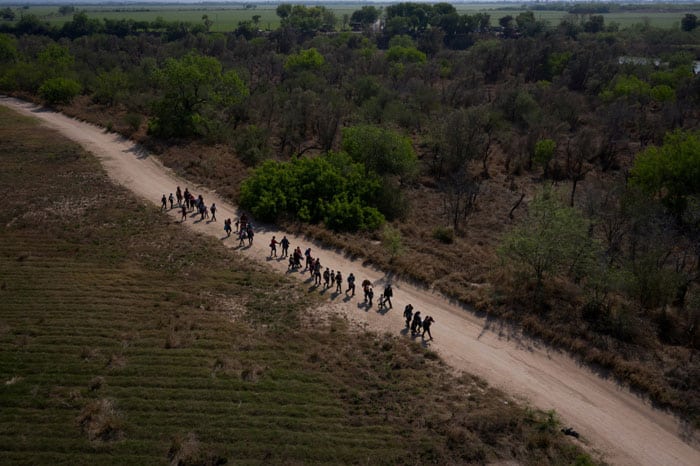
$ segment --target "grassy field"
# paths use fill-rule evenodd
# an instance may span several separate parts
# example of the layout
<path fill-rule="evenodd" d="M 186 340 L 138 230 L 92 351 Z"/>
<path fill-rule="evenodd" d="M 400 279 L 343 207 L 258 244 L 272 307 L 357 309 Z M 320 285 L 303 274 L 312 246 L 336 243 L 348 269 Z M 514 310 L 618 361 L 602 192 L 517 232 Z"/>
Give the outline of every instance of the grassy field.
<path fill-rule="evenodd" d="M 227 32 L 236 28 L 241 21 L 252 20 L 254 15 L 260 16 L 259 23 L 260 28 L 270 30 L 279 27 L 279 19 L 275 13 L 276 5 L 263 4 L 252 8 L 246 8 L 242 4 L 225 6 L 218 5 L 180 4 L 163 5 L 83 5 L 75 7 L 77 11 L 85 11 L 89 17 L 100 19 L 131 19 L 139 21 L 153 21 L 160 17 L 168 21 L 182 21 L 194 23 L 202 22 L 202 15 L 207 15 L 213 23 L 211 30 L 215 32 Z M 669 28 L 677 26 L 686 12 L 700 15 L 700 7 L 695 8 L 690 6 L 685 9 L 670 11 L 632 11 L 603 14 L 606 24 L 617 23 L 623 28 L 648 22 L 652 27 Z M 486 13 L 491 15 L 491 25 L 498 25 L 498 19 L 507 15 L 515 16 L 525 10 L 513 9 L 504 10 L 501 5 L 473 3 L 475 4 L 454 4 L 460 14 Z M 57 6 L 39 5 L 20 10 L 24 13 L 35 14 L 40 18 L 53 24 L 60 25 L 72 19 L 72 15 L 59 15 Z M 363 4 L 329 4 L 328 8 L 332 9 L 341 24 L 344 15 L 350 15 L 361 8 Z M 542 11 L 537 10 L 534 15 L 539 19 L 544 19 L 553 25 L 558 24 L 567 13 L 563 11 L 548 10 Z"/>
<path fill-rule="evenodd" d="M 482 462 L 514 458 L 524 464 L 571 464 L 580 453 L 558 433 L 555 416 L 520 407 L 472 376 L 453 377 L 434 354 L 404 339 L 353 330 L 340 317 L 325 317 L 317 300 L 292 281 L 244 261 L 212 239 L 197 236 L 109 182 L 96 160 L 68 141 L 0 107 L 0 193 L 5 202 L 0 214 L 0 391 L 0 464 L 223 464 L 277 464 L 284 463 L 369 464 Z"/>

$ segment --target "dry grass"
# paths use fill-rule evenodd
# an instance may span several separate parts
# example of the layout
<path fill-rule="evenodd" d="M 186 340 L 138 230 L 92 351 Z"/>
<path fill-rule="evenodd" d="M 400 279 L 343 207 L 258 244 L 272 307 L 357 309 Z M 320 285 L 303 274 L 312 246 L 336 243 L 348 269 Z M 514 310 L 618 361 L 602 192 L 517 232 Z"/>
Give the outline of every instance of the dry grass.
<path fill-rule="evenodd" d="M 101 442 L 112 442 L 124 438 L 123 423 L 116 410 L 112 401 L 107 399 L 99 399 L 88 403 L 82 410 L 77 418 L 77 422 L 83 432 L 89 440 Z"/>
<path fill-rule="evenodd" d="M 7 224 L 22 212 L 45 204 L 46 191 L 56 198 L 90 200 L 97 192 L 110 192 L 99 210 L 88 209 L 79 220 L 59 215 L 46 217 L 39 232 L 33 223 L 21 218 L 0 231 L 0 274 L 5 282 L 0 319 L 6 329 L 0 336 L 0 380 L 11 381 L 0 393 L 0 429 L 7 433 L 0 449 L 0 464 L 55 464 L 58 457 L 66 464 L 218 464 L 230 458 L 242 463 L 443 464 L 514 459 L 523 464 L 569 464 L 580 453 L 558 433 L 551 433 L 545 451 L 528 440 L 538 429 L 538 421 L 507 397 L 467 375 L 457 379 L 435 354 L 401 338 L 364 332 L 337 318 L 312 322 L 302 314 L 321 299 L 297 284 L 238 258 L 214 240 L 184 241 L 175 250 L 166 246 L 186 233 L 151 208 L 124 209 L 135 202 L 126 192 L 110 184 L 94 160 L 56 136 L 0 110 L 0 136 L 5 142 L 0 151 L 0 186 L 12 186 L 0 215 L 0 224 Z M 267 293 L 273 282 L 278 292 Z"/>

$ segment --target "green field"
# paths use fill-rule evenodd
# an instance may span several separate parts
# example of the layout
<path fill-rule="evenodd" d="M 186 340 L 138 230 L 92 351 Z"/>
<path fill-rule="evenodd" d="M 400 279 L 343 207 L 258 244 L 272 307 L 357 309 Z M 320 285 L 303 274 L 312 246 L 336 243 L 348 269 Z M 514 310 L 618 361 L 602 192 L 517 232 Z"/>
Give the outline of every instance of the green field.
<path fill-rule="evenodd" d="M 0 465 L 160 464 L 246 464 L 436 464 L 516 458 L 520 464 L 571 464 L 579 452 L 562 438 L 553 417 L 518 407 L 474 377 L 452 377 L 436 355 L 405 339 L 351 331 L 343 320 L 323 317 L 318 295 L 309 294 L 297 283 L 243 260 L 215 240 L 195 235 L 109 181 L 96 160 L 60 136 L 0 107 L 0 192 L 4 201 L 0 216 L 0 396 Z"/>
<path fill-rule="evenodd" d="M 211 30 L 217 32 L 226 32 L 235 29 L 241 21 L 251 21 L 254 15 L 259 15 L 259 28 L 269 30 L 279 27 L 279 19 L 275 13 L 276 5 L 259 5 L 254 8 L 247 8 L 243 5 L 222 6 L 218 5 L 205 5 L 174 4 L 170 5 L 88 5 L 75 7 L 77 11 L 85 11 L 89 17 L 99 19 L 132 19 L 138 21 L 153 21 L 160 17 L 167 21 L 181 21 L 195 23 L 201 22 L 204 14 L 213 22 Z M 648 23 L 653 26 L 663 28 L 670 28 L 678 25 L 685 13 L 693 13 L 700 16 L 700 7 L 685 6 L 671 11 L 658 11 L 644 10 L 624 12 L 616 12 L 603 14 L 606 24 L 617 23 L 623 28 L 638 24 Z M 499 18 L 508 15 L 515 16 L 525 10 L 519 9 L 505 9 L 500 5 L 474 3 L 476 4 L 454 4 L 460 14 L 486 13 L 491 15 L 491 25 L 497 25 Z M 43 20 L 59 25 L 71 19 L 72 15 L 59 15 L 57 6 L 42 6 L 29 6 L 20 12 L 34 14 Z M 350 16 L 355 11 L 361 8 L 362 4 L 331 4 L 327 7 L 333 10 L 342 26 L 344 15 Z M 538 11 L 534 15 L 539 19 L 543 19 L 554 25 L 568 14 L 563 11 Z"/>

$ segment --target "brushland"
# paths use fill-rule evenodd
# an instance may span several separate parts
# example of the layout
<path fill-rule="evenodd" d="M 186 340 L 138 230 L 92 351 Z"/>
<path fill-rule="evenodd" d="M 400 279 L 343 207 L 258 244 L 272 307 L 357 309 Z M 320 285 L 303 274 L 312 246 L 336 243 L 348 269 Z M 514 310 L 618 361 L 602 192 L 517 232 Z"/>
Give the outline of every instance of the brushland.
<path fill-rule="evenodd" d="M 555 414 L 525 409 L 470 375 L 453 375 L 434 353 L 401 338 L 359 331 L 325 309 L 317 296 L 305 292 L 297 283 L 241 259 L 214 240 L 198 236 L 111 184 L 95 159 L 56 134 L 0 108 L 0 183 L 4 206 L 0 216 L 0 450 L 1 464 L 269 464 L 273 463 L 444 464 L 515 459 L 524 464 L 590 464 L 590 460 L 561 436 Z"/>
<path fill-rule="evenodd" d="M 627 29 L 605 21 L 606 5 L 589 5 L 586 13 L 574 10 L 557 24 L 536 19 L 539 9 L 501 17 L 493 28 L 489 14 L 459 14 L 454 6 L 411 3 L 353 12 L 355 31 L 334 33 L 342 21 L 323 7 L 279 6 L 280 28 L 267 34 L 250 22 L 227 34 L 207 32 L 203 24 L 94 21 L 79 13 L 59 29 L 29 15 L 0 27 L 0 90 L 38 101 L 127 136 L 142 144 L 177 173 L 292 231 L 306 234 L 372 264 L 440 292 L 503 325 L 565 350 L 599 371 L 700 427 L 700 241 L 699 160 L 700 80 L 697 63 L 700 31 L 697 15 L 677 11 L 677 25 L 665 30 L 643 22 Z M 559 217 L 558 232 L 533 215 L 545 189 Z M 407 157 L 401 174 L 392 173 L 393 146 Z M 348 155 L 359 165 L 349 179 L 337 165 Z M 368 27 L 381 17 L 386 27 L 379 34 Z M 338 192 L 351 179 L 366 181 L 353 188 Z M 304 176 L 290 176 L 289 166 L 303 167 Z M 369 231 L 385 218 L 388 228 Z"/>

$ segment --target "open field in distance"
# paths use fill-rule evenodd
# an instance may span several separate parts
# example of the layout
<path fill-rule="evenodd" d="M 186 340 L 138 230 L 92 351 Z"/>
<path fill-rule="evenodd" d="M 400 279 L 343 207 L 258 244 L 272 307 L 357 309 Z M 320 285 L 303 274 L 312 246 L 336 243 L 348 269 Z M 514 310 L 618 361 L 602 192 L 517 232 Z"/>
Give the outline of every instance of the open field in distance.
<path fill-rule="evenodd" d="M 179 4 L 146 4 L 100 5 L 94 4 L 76 5 L 76 11 L 85 11 L 89 17 L 99 19 L 132 19 L 138 21 L 153 21 L 160 17 L 167 21 L 202 22 L 202 15 L 207 15 L 213 23 L 211 30 L 215 32 L 227 32 L 236 28 L 241 21 L 252 20 L 253 16 L 259 16 L 259 28 L 268 30 L 277 28 L 279 24 L 275 4 L 260 4 L 248 9 L 244 4 L 219 5 L 215 4 Z M 685 13 L 700 15 L 700 5 L 696 6 L 689 5 L 681 6 L 676 5 L 657 10 L 642 9 L 634 11 L 615 12 L 603 14 L 606 24 L 617 23 L 623 28 L 646 23 L 656 27 L 666 28 L 677 27 Z M 515 16 L 524 11 L 522 4 L 454 3 L 455 7 L 460 14 L 486 13 L 491 15 L 491 25 L 498 25 L 498 19 L 507 15 Z M 72 19 L 72 14 L 62 15 L 58 13 L 58 5 L 33 5 L 22 9 L 18 12 L 38 15 L 40 19 L 59 25 Z M 330 3 L 325 6 L 333 11 L 342 26 L 344 15 L 350 16 L 366 4 L 338 3 Z M 535 17 L 557 25 L 567 14 L 565 11 L 551 10 L 535 10 Z"/>

